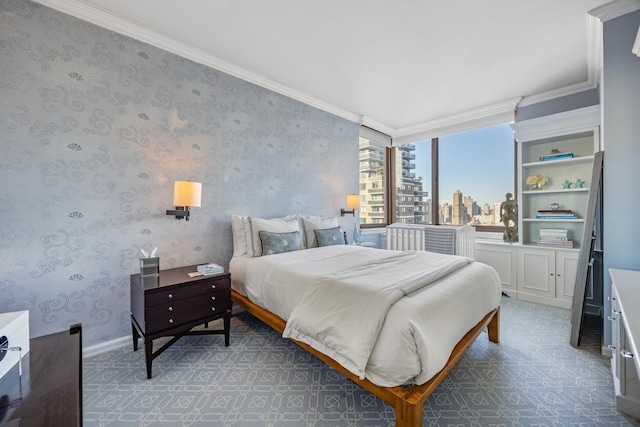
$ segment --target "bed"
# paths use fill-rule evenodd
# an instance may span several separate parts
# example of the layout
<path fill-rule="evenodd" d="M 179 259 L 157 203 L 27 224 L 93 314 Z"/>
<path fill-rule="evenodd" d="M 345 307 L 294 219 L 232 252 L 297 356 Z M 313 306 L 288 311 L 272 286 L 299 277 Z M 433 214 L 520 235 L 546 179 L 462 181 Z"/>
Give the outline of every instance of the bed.
<path fill-rule="evenodd" d="M 246 310 L 330 365 L 395 408 L 397 427 L 422 426 L 423 403 L 482 331 L 487 327 L 489 340 L 499 341 L 500 282 L 494 269 L 469 258 L 425 252 L 406 252 L 367 248 L 335 241 L 340 227 L 333 226 L 337 219 L 329 218 L 314 224 L 298 217 L 285 217 L 274 227 L 274 222 L 244 219 L 244 231 L 240 234 L 238 222 L 234 226 L 234 255 L 230 262 L 233 300 Z M 274 251 L 260 244 L 274 236 L 284 244 Z M 240 237 L 244 238 L 244 250 Z"/>

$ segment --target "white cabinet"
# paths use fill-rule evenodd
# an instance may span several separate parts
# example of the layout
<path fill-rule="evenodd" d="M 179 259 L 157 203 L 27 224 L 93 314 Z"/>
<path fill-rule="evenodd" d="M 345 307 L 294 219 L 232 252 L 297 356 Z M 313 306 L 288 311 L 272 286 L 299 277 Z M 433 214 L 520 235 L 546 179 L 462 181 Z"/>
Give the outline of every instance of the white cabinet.
<path fill-rule="evenodd" d="M 517 281 L 516 273 L 517 269 L 516 262 L 516 255 L 512 245 L 505 244 L 501 242 L 480 242 L 476 241 L 476 245 L 474 253 L 474 258 L 478 261 L 489 265 L 495 268 L 500 277 L 502 287 L 502 291 L 511 297 L 516 297 L 516 279 Z"/>
<path fill-rule="evenodd" d="M 476 241 L 475 260 L 493 266 L 499 274 L 503 292 L 513 298 L 568 309 L 572 308 L 573 296 L 579 257 L 579 253 L 575 250 L 552 249 L 533 246 L 528 246 L 485 241 Z"/>
<path fill-rule="evenodd" d="M 511 124 L 518 141 L 518 157 L 519 185 L 517 198 L 519 207 L 519 242 L 523 245 L 536 245 L 540 237 L 540 230 L 544 228 L 566 230 L 574 248 L 580 248 L 584 229 L 584 222 L 591 183 L 594 155 L 600 149 L 599 132 L 600 111 L 599 106 L 594 106 Z M 531 176 L 544 176 L 547 181 L 541 189 L 532 189 L 526 179 Z M 539 211 L 552 210 L 551 204 L 559 204 L 559 209 L 574 213 L 576 218 L 560 218 L 558 212 L 549 214 Z M 570 157 L 560 157 L 550 160 L 540 160 L 556 152 Z"/>
<path fill-rule="evenodd" d="M 617 410 L 640 419 L 640 382 L 637 374 L 640 370 L 640 354 L 638 350 L 640 335 L 640 272 L 627 270 L 609 269 L 612 280 L 611 299 L 612 314 L 607 319 L 612 322 L 612 343 L 609 347 L 612 352 L 612 368 Z"/>
<path fill-rule="evenodd" d="M 572 304 L 578 261 L 578 253 L 574 251 L 558 250 L 522 246 L 518 251 L 517 294 L 517 299 L 570 309 Z"/>

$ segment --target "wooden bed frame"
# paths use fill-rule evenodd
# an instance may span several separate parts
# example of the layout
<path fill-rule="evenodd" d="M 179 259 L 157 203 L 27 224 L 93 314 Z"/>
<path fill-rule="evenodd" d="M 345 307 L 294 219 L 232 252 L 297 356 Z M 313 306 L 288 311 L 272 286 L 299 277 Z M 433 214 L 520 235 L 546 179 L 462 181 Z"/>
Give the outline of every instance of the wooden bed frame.
<path fill-rule="evenodd" d="M 474 327 L 468 332 L 454 348 L 450 357 L 445 367 L 426 383 L 408 388 L 400 386 L 392 387 L 383 387 L 375 384 L 366 379 L 362 380 L 331 358 L 306 344 L 292 339 L 292 341 L 347 377 L 354 382 L 395 408 L 396 418 L 396 427 L 421 427 L 423 418 L 423 405 L 426 400 L 442 381 L 464 354 L 466 350 L 486 327 L 488 332 L 488 337 L 491 342 L 499 343 L 499 322 L 500 306 L 487 315 Z M 253 303 L 246 297 L 232 290 L 232 299 L 250 313 L 280 333 L 284 330 L 286 323 L 283 319 L 263 308 Z"/>

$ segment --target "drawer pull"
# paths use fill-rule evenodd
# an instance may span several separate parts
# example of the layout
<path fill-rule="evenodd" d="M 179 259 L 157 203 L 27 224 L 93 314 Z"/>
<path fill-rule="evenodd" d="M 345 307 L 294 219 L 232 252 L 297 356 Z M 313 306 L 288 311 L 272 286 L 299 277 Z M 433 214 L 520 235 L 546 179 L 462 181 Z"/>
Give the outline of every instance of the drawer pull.
<path fill-rule="evenodd" d="M 212 289 L 216 289 L 216 287 L 213 283 L 211 286 Z"/>
<path fill-rule="evenodd" d="M 173 311 L 173 309 L 170 305 L 170 307 L 168 307 L 168 311 L 171 312 Z"/>
<path fill-rule="evenodd" d="M 173 324 L 173 319 L 169 319 L 169 323 L 172 324 Z"/>
<path fill-rule="evenodd" d="M 617 319 L 613 316 L 607 316 L 607 319 L 611 321 L 615 321 Z"/>
<path fill-rule="evenodd" d="M 616 348 L 614 345 L 610 344 L 606 346 L 608 347 L 607 348 L 611 350 L 615 350 Z"/>
<path fill-rule="evenodd" d="M 216 300 L 216 297 L 214 296 L 211 297 L 212 300 Z"/>
<path fill-rule="evenodd" d="M 608 296 L 607 299 L 610 301 L 615 301 L 616 299 L 616 298 L 612 296 Z"/>
<path fill-rule="evenodd" d="M 170 299 L 174 298 L 173 297 L 172 294 L 169 294 L 168 297 Z"/>
<path fill-rule="evenodd" d="M 621 350 L 620 354 L 621 354 L 622 357 L 627 358 L 632 358 L 634 357 L 633 353 L 627 350 Z"/>
<path fill-rule="evenodd" d="M 215 307 L 212 307 L 211 310 L 214 311 L 215 311 Z"/>

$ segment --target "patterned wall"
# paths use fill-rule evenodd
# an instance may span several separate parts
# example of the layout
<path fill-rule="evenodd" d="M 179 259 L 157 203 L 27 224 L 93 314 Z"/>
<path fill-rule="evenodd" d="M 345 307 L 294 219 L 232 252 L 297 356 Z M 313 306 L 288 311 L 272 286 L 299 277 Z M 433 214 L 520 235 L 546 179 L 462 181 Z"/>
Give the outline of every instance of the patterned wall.
<path fill-rule="evenodd" d="M 148 251 L 157 245 L 162 269 L 205 262 L 227 264 L 232 252 L 230 215 L 234 213 L 266 217 L 292 213 L 337 214 L 346 194 L 357 191 L 358 125 L 234 77 L 31 2 L 19 0 L 0 0 L 0 311 L 29 310 L 32 337 L 59 331 L 78 321 L 83 323 L 85 347 L 130 334 L 129 275 L 138 271 L 140 247 Z M 174 180 L 190 180 L 203 182 L 202 208 L 194 208 L 189 222 L 164 215 L 166 209 L 172 209 Z"/>

